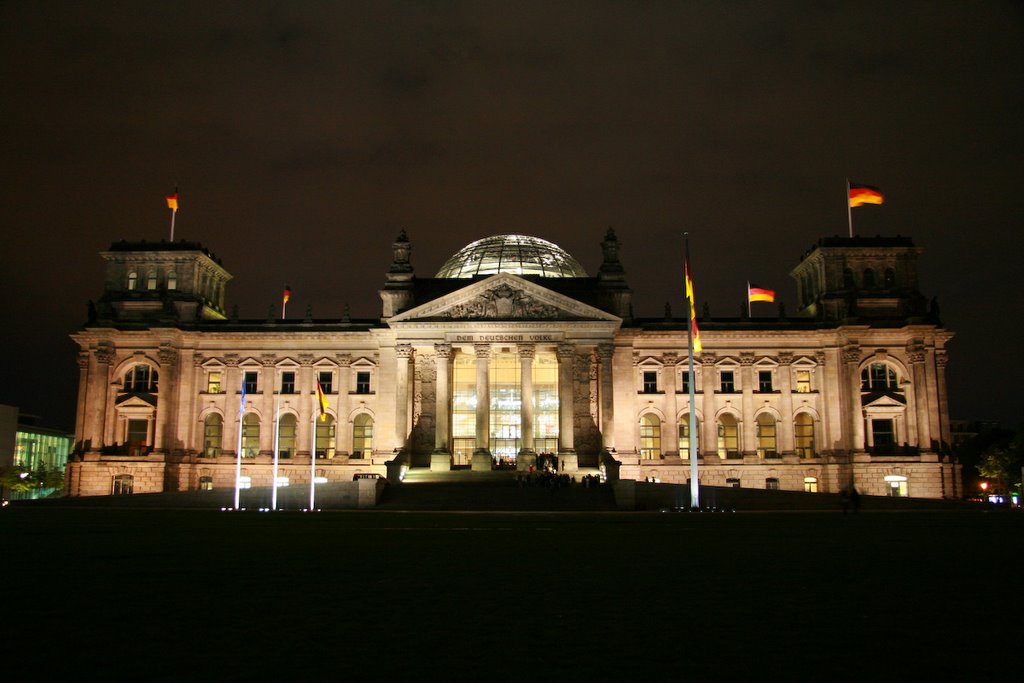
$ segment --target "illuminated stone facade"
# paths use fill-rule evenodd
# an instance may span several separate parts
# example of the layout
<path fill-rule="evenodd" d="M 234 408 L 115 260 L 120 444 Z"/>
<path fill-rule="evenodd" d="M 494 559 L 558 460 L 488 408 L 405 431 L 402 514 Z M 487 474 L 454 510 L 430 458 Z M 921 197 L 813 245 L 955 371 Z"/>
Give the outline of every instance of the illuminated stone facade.
<path fill-rule="evenodd" d="M 613 231 L 602 243 L 603 261 L 595 278 L 556 245 L 525 236 L 499 236 L 471 244 L 447 261 L 435 278 L 415 277 L 408 238 L 399 235 L 382 290 L 382 318 L 370 320 L 237 320 L 224 312 L 224 286 L 230 277 L 213 255 L 194 243 L 116 244 L 107 253 L 106 292 L 90 311 L 90 323 L 72 336 L 79 346 L 80 383 L 75 454 L 68 468 L 68 494 L 81 495 L 234 487 L 236 453 L 241 443 L 243 473 L 253 486 L 270 485 L 278 410 L 281 474 L 295 484 L 308 484 L 315 441 L 317 477 L 344 482 L 361 472 L 386 474 L 397 465 L 442 470 L 538 467 L 557 454 L 559 468 L 569 472 L 601 467 L 621 478 L 684 482 L 691 476 L 686 442 L 690 409 L 686 321 L 678 318 L 636 319 Z M 945 383 L 946 345 L 952 336 L 918 290 L 916 264 L 919 251 L 908 238 L 824 238 L 805 254 L 791 274 L 797 281 L 799 306 L 792 316 L 727 318 L 698 315 L 705 350 L 694 358 L 700 478 L 703 484 L 834 492 L 853 483 L 864 494 L 959 498 L 960 471 L 948 456 L 950 437 Z M 318 420 L 317 382 L 326 395 L 326 420 Z"/>

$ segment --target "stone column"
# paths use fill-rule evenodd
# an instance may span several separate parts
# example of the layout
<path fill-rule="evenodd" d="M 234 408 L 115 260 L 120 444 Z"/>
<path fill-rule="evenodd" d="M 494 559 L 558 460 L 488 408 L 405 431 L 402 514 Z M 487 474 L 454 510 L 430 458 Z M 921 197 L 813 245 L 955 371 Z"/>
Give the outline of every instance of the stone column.
<path fill-rule="evenodd" d="M 490 345 L 485 343 L 479 343 L 475 345 L 476 365 L 476 445 L 472 458 L 472 471 L 488 471 L 492 468 L 491 454 L 489 450 L 489 441 L 490 427 L 489 420 L 490 404 L 489 381 L 489 362 L 491 351 Z"/>
<path fill-rule="evenodd" d="M 714 353 L 708 352 L 703 352 L 700 359 L 701 365 L 701 387 L 703 398 L 704 429 L 700 441 L 700 457 L 707 459 L 711 456 L 718 458 L 718 428 L 716 416 L 716 375 L 715 364 L 717 359 Z"/>
<path fill-rule="evenodd" d="M 431 471 L 448 471 L 451 467 L 450 436 L 451 432 L 451 368 L 452 348 L 451 344 L 443 343 L 438 343 L 433 345 L 436 353 L 435 418 L 435 447 L 431 455 L 430 467 Z"/>
<path fill-rule="evenodd" d="M 613 364 L 614 344 L 600 344 L 597 349 L 600 361 L 600 400 L 602 440 L 604 449 L 609 450 L 615 448 L 614 429 L 614 389 L 612 368 Z"/>
<path fill-rule="evenodd" d="M 399 342 L 396 346 L 396 383 L 395 394 L 396 398 L 395 425 L 395 442 L 398 448 L 405 449 L 407 445 L 409 430 L 409 364 L 413 352 L 411 344 Z"/>
<path fill-rule="evenodd" d="M 557 349 L 559 389 L 559 466 L 568 468 L 570 462 L 577 463 L 574 446 L 574 371 L 575 347 L 572 343 L 559 344 Z"/>
<path fill-rule="evenodd" d="M 89 415 L 86 439 L 90 440 L 90 451 L 98 451 L 105 446 L 114 443 L 108 438 L 107 417 L 114 412 L 111 394 L 111 369 L 114 359 L 114 350 L 112 344 L 101 342 L 99 346 L 94 350 L 91 362 L 90 384 L 89 395 L 87 400 Z"/>
<path fill-rule="evenodd" d="M 795 450 L 794 431 L 794 420 L 792 394 L 792 362 L 793 356 L 791 352 L 783 351 L 778 354 L 778 367 L 781 411 L 782 415 L 781 424 L 777 426 L 779 430 L 779 439 L 778 447 L 781 455 L 785 456 L 794 454 Z"/>
<path fill-rule="evenodd" d="M 297 379 L 296 395 L 297 405 L 295 405 L 297 415 L 295 452 L 293 456 L 306 458 L 310 456 L 315 426 L 314 421 L 314 404 L 316 400 L 316 381 L 313 365 L 313 356 L 309 354 L 301 354 L 299 358 L 300 366 Z M 320 414 L 318 404 L 315 408 L 316 415 Z"/>
<path fill-rule="evenodd" d="M 239 360 L 238 356 L 232 354 L 224 358 L 225 369 L 224 382 L 225 401 L 224 408 L 222 447 L 222 455 L 235 457 L 237 453 L 239 428 L 241 430 L 241 418 L 239 414 L 240 400 L 240 393 L 242 386 L 242 376 L 238 366 Z"/>
<path fill-rule="evenodd" d="M 336 455 L 345 455 L 351 453 L 352 439 L 352 425 L 349 419 L 351 409 L 350 400 L 350 394 L 353 390 L 351 383 L 351 354 L 337 354 L 336 359 L 338 366 L 338 381 L 336 389 L 338 396 L 337 418 L 335 423 L 336 445 Z"/>
<path fill-rule="evenodd" d="M 756 421 L 754 417 L 753 392 L 754 383 L 753 368 L 754 356 L 752 352 L 740 352 L 742 394 L 742 421 L 740 439 L 740 446 L 743 456 L 751 456 L 756 455 L 757 446 L 756 431 Z"/>
<path fill-rule="evenodd" d="M 517 470 L 526 471 L 532 466 L 536 466 L 536 454 L 534 448 L 534 421 L 533 386 L 532 379 L 535 348 L 534 344 L 523 344 L 518 347 L 521 369 L 521 429 L 520 433 L 521 441 L 521 447 L 516 460 Z"/>
<path fill-rule="evenodd" d="M 665 395 L 665 407 L 666 423 L 663 427 L 663 443 L 662 450 L 663 454 L 673 454 L 679 457 L 679 438 L 677 380 L 677 371 L 678 355 L 674 352 L 666 352 L 662 354 L 663 370 L 663 384 Z"/>
<path fill-rule="evenodd" d="M 946 383 L 946 368 L 948 361 L 947 351 L 943 349 L 937 349 L 935 352 L 936 378 L 937 389 L 941 439 L 943 448 L 948 448 L 951 444 L 951 436 L 949 426 L 948 399 Z M 954 475 L 954 482 L 957 480 Z"/>
<path fill-rule="evenodd" d="M 921 346 L 916 346 L 907 353 L 912 367 L 913 379 L 913 393 L 916 412 L 917 434 L 917 446 L 922 451 L 931 450 L 931 432 L 929 422 L 927 392 L 927 383 L 925 375 L 925 351 Z"/>
<path fill-rule="evenodd" d="M 259 455 L 264 456 L 273 456 L 277 414 L 275 410 L 275 398 L 279 398 L 279 380 L 276 365 L 276 358 L 270 354 L 263 354 L 260 359 L 263 367 L 260 373 L 260 379 L 258 396 L 247 398 L 247 401 L 252 400 L 258 401 L 263 416 L 260 423 L 260 429 L 259 444 L 260 448 Z"/>
<path fill-rule="evenodd" d="M 848 421 L 850 432 L 849 442 L 851 451 L 865 451 L 865 419 L 861 402 L 861 398 L 859 364 L 861 355 L 860 346 L 851 345 L 843 349 L 843 360 L 846 366 L 847 382 L 845 403 L 849 406 L 850 410 Z"/>
<path fill-rule="evenodd" d="M 88 351 L 80 351 L 77 357 L 77 361 L 79 369 L 79 380 L 76 410 L 75 441 L 73 447 L 74 451 L 85 451 L 86 433 L 89 424 L 88 415 L 89 377 L 90 356 Z"/>
<path fill-rule="evenodd" d="M 177 351 L 169 346 L 161 345 L 158 351 L 158 359 L 160 364 L 155 421 L 153 437 L 153 452 L 162 454 L 165 450 L 167 438 L 168 415 L 172 405 L 177 406 L 175 394 L 176 383 L 175 378 Z"/>

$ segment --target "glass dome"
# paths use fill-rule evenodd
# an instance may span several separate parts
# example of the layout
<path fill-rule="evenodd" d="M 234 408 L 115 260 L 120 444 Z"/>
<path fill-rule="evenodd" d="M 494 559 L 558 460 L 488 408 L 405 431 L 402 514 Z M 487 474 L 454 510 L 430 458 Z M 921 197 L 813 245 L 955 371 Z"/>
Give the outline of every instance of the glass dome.
<path fill-rule="evenodd" d="M 570 254 L 555 244 L 536 237 L 523 235 L 497 235 L 478 240 L 467 245 L 447 260 L 437 274 L 436 278 L 471 278 L 478 275 L 490 275 L 500 273 L 508 273 L 520 275 L 539 275 L 545 277 L 587 277 L 585 270 Z"/>

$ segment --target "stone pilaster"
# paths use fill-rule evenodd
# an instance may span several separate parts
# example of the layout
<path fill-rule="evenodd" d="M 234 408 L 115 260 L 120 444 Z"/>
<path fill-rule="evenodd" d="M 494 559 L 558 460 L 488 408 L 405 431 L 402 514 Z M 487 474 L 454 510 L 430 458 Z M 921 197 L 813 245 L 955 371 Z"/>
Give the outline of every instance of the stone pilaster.
<path fill-rule="evenodd" d="M 176 385 L 175 376 L 177 368 L 177 350 L 167 345 L 161 345 L 158 351 L 159 369 L 160 375 L 157 394 L 157 402 L 153 438 L 153 450 L 157 453 L 165 452 L 170 409 L 177 406 L 175 394 Z"/>
<path fill-rule="evenodd" d="M 949 416 L 948 399 L 946 381 L 946 368 L 948 361 L 947 350 L 938 348 L 935 352 L 936 379 L 938 398 L 940 429 L 942 445 L 945 449 L 951 446 L 951 438 L 949 422 Z"/>
<path fill-rule="evenodd" d="M 413 353 L 412 346 L 407 343 L 396 344 L 396 383 L 395 442 L 400 449 L 404 449 L 407 445 L 409 432 L 409 403 L 410 399 L 409 384 L 409 366 Z"/>
<path fill-rule="evenodd" d="M 225 398 L 223 432 L 223 444 L 222 455 L 229 455 L 233 457 L 237 455 L 239 430 L 241 429 L 241 417 L 239 413 L 240 401 L 240 393 L 242 386 L 242 377 L 239 366 L 239 357 L 233 353 L 224 357 L 225 370 L 224 383 Z"/>
<path fill-rule="evenodd" d="M 700 357 L 703 400 L 703 412 L 704 416 L 703 433 L 700 440 L 701 447 L 700 456 L 707 460 L 711 455 L 717 457 L 718 429 L 716 414 L 715 382 L 717 378 L 715 373 L 716 355 L 712 352 L 703 352 Z"/>
<path fill-rule="evenodd" d="M 925 360 L 926 354 L 924 348 L 919 344 L 913 344 L 907 348 L 907 356 L 910 363 L 913 376 L 913 393 L 917 432 L 917 446 L 922 450 L 931 450 L 931 433 L 929 421 L 927 393 L 928 392 L 925 368 Z"/>
<path fill-rule="evenodd" d="M 854 343 L 845 347 L 842 352 L 842 356 L 847 378 L 845 390 L 846 396 L 845 403 L 850 407 L 848 427 L 850 431 L 848 442 L 851 451 L 865 451 L 865 433 L 863 409 L 861 403 L 861 397 L 859 365 L 861 357 L 861 348 Z"/>
<path fill-rule="evenodd" d="M 757 447 L 756 432 L 756 421 L 754 417 L 753 391 L 755 382 L 753 372 L 754 353 L 750 352 L 740 352 L 742 395 L 741 407 L 742 417 L 742 423 L 740 427 L 740 448 L 744 456 L 751 456 L 756 454 Z"/>
<path fill-rule="evenodd" d="M 665 410 L 666 422 L 663 426 L 662 437 L 662 453 L 668 455 L 679 455 L 679 449 L 678 398 L 677 393 L 678 354 L 674 352 L 666 352 L 662 354 L 663 372 L 663 385 L 665 397 Z"/>
<path fill-rule="evenodd" d="M 604 449 L 611 449 L 615 447 L 614 430 L 614 405 L 613 362 L 614 345 L 610 344 L 600 344 L 597 349 L 600 363 L 600 404 L 602 439 Z"/>
<path fill-rule="evenodd" d="M 337 385 L 338 399 L 338 404 L 336 426 L 336 454 L 345 455 L 351 453 L 352 439 L 352 423 L 349 417 L 351 409 L 351 401 L 350 394 L 354 389 L 351 376 L 351 365 L 352 359 L 350 354 L 336 354 L 336 360 L 338 367 L 338 381 Z"/>
<path fill-rule="evenodd" d="M 778 446 L 781 455 L 785 456 L 795 454 L 793 401 L 792 392 L 792 366 L 793 354 L 787 351 L 783 351 L 778 353 L 778 379 L 780 394 L 780 403 L 782 418 L 781 423 L 778 427 L 780 440 Z"/>
<path fill-rule="evenodd" d="M 316 381 L 313 365 L 313 356 L 309 354 L 300 354 L 299 359 L 300 367 L 298 373 L 296 390 L 298 402 L 296 406 L 298 424 L 296 430 L 295 457 L 309 457 L 312 448 L 313 432 L 315 428 L 314 415 L 314 404 L 316 400 Z M 319 406 L 315 411 L 319 413 Z"/>

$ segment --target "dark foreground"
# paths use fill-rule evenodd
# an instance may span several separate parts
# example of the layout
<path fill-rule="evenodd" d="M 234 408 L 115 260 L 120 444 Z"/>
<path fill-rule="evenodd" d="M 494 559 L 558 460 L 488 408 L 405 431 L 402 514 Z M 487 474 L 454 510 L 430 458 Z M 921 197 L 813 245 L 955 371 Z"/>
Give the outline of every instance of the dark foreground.
<path fill-rule="evenodd" d="M 1010 513 L 771 513 L 767 514 L 326 512 L 318 514 L 76 509 L 16 506 L 0 511 L 5 599 L 3 629 L 4 674 L 127 680 L 637 680 L 664 681 L 785 680 L 977 680 L 989 676 L 1014 679 L 1021 633 L 1019 612 L 1024 516 Z"/>

